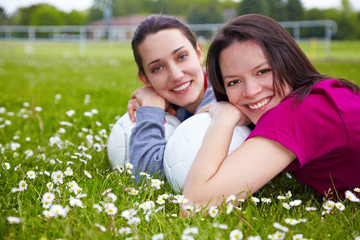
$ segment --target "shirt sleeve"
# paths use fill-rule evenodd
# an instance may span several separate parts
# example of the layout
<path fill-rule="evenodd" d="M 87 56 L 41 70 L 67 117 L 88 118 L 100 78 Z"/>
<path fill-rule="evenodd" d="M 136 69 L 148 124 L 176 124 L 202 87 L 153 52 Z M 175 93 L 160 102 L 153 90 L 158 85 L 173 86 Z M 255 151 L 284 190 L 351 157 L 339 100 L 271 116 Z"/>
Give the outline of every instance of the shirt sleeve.
<path fill-rule="evenodd" d="M 158 173 L 163 174 L 163 157 L 166 144 L 164 122 L 165 112 L 162 108 L 145 106 L 137 109 L 136 112 L 136 125 L 133 129 L 130 139 L 129 152 L 130 158 L 130 162 L 137 170 L 136 176 L 138 181 L 139 171 L 145 172 L 153 176 Z"/>

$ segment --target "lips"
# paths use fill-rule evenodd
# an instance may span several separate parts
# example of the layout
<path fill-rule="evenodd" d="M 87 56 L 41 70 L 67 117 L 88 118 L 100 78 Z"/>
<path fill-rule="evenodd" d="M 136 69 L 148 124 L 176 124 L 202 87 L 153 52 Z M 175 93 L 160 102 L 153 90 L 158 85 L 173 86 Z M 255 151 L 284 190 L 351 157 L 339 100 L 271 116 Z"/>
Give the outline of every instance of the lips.
<path fill-rule="evenodd" d="M 255 104 L 248 104 L 248 107 L 252 110 L 256 110 L 263 107 L 269 103 L 271 99 L 271 97 L 268 97 L 260 101 Z"/>
<path fill-rule="evenodd" d="M 187 81 L 189 82 L 186 82 L 180 85 L 175 88 L 171 89 L 171 91 L 178 92 L 182 91 L 189 87 L 191 83 L 191 81 Z"/>

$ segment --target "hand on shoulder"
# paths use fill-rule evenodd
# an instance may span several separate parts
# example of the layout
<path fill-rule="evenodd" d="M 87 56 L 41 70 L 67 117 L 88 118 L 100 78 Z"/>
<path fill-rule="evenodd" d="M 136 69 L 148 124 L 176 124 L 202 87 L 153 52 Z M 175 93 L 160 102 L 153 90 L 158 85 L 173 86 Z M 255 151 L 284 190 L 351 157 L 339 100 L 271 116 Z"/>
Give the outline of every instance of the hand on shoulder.
<path fill-rule="evenodd" d="M 202 108 L 198 111 L 198 113 L 205 112 L 209 112 L 209 113 L 212 118 L 213 119 L 218 120 L 224 122 L 232 121 L 234 125 L 248 125 L 250 122 L 247 116 L 239 109 L 234 105 L 228 102 L 215 102 L 207 105 Z"/>
<path fill-rule="evenodd" d="M 131 121 L 136 121 L 135 114 L 136 109 L 140 108 L 142 106 L 150 106 L 157 107 L 161 108 L 165 110 L 167 108 L 168 104 L 166 100 L 162 97 L 151 87 L 147 86 L 148 87 L 143 87 L 136 89 L 132 95 L 130 100 L 129 100 L 127 109 L 130 117 Z"/>

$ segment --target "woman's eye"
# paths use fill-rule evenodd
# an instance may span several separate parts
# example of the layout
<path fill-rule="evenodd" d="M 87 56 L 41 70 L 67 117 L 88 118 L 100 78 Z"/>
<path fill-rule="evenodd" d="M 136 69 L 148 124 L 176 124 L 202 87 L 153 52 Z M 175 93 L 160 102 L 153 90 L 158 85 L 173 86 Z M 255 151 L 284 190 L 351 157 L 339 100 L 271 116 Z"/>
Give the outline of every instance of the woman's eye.
<path fill-rule="evenodd" d="M 233 81 L 229 81 L 227 84 L 228 87 L 234 86 L 236 84 L 240 82 L 240 80 L 231 80 Z"/>
<path fill-rule="evenodd" d="M 163 68 L 160 66 L 153 68 L 151 72 L 154 73 L 159 71 Z"/>
<path fill-rule="evenodd" d="M 178 60 L 180 60 L 181 61 L 185 59 L 187 56 L 188 55 L 184 54 L 180 56 L 179 55 Z"/>
<path fill-rule="evenodd" d="M 259 71 L 258 74 L 259 75 L 264 75 L 264 74 L 272 71 L 272 69 L 268 68 L 269 69 L 264 69 Z"/>

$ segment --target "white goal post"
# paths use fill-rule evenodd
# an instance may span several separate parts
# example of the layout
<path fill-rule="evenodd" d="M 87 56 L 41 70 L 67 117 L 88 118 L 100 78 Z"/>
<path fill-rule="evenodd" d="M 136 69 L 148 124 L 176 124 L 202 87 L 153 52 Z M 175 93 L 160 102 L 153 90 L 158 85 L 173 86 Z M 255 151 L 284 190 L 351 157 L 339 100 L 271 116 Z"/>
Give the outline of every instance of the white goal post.
<path fill-rule="evenodd" d="M 130 41 L 137 26 L 135 25 L 121 25 L 99 26 L 90 25 L 78 26 L 0 26 L 0 40 L 27 40 L 32 41 L 41 40 L 64 41 L 74 41 L 79 42 L 80 54 L 86 54 L 86 41 L 98 41 L 102 40 L 118 42 L 123 42 Z M 301 37 L 301 29 L 308 28 L 323 28 L 324 36 L 319 38 L 325 42 L 325 56 L 329 58 L 331 55 L 331 41 L 337 30 L 337 25 L 335 21 L 331 20 L 311 20 L 307 21 L 293 21 L 279 22 L 283 27 L 289 30 L 292 30 L 292 35 L 296 41 L 308 40 L 312 37 Z M 198 35 L 201 40 L 210 41 L 224 24 L 189 24 L 189 27 Z"/>

